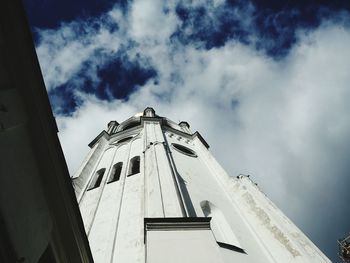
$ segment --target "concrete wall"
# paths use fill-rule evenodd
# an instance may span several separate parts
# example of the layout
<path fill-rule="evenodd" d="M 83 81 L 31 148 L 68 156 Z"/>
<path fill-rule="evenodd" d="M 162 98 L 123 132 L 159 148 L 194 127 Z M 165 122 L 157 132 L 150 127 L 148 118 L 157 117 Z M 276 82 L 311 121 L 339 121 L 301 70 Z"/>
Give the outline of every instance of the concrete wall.
<path fill-rule="evenodd" d="M 149 231 L 147 234 L 147 258 L 146 262 L 151 263 L 165 263 L 163 262 L 172 263 L 191 263 L 195 262 L 208 263 L 224 263 L 221 259 L 220 252 L 211 231 L 209 230 L 170 230 L 168 231 Z"/>

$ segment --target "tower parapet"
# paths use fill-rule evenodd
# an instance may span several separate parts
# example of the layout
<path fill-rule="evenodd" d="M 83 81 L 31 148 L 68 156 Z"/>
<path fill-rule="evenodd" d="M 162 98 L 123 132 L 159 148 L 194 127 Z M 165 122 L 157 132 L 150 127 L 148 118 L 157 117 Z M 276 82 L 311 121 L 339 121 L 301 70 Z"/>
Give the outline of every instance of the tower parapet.
<path fill-rule="evenodd" d="M 155 117 L 155 110 L 153 108 L 149 107 L 147 107 L 144 111 L 144 112 L 143 116 L 148 117 Z"/>
<path fill-rule="evenodd" d="M 107 126 L 108 128 L 107 132 L 110 134 L 116 131 L 117 128 L 119 124 L 117 121 L 110 121 Z"/>
<path fill-rule="evenodd" d="M 184 132 L 191 133 L 190 126 L 188 123 L 188 122 L 185 121 L 181 121 L 179 124 L 179 125 L 182 129 Z"/>

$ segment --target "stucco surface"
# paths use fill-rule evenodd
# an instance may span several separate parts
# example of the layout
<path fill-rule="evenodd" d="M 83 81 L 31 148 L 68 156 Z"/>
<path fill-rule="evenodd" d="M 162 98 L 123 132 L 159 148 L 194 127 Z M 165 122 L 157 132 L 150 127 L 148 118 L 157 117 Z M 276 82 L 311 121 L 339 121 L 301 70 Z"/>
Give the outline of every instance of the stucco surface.
<path fill-rule="evenodd" d="M 110 135 L 100 137 L 95 141 L 91 151 L 75 179 L 78 184 L 77 195 L 95 262 L 228 262 L 330 262 L 316 246 L 284 215 L 248 177 L 244 176 L 233 177 L 228 175 L 211 154 L 205 141 L 198 133 L 192 134 L 186 124 L 180 125 L 155 115 L 150 111 L 147 116 L 134 116 L 132 120 L 138 122 L 138 126 L 123 130 L 123 122 L 117 127 L 109 127 Z M 211 217 L 211 226 L 209 230 L 167 229 L 165 224 L 163 231 L 149 231 L 144 229 L 144 218 L 189 218 L 194 220 L 200 217 Z M 99 187 L 92 190 L 86 190 L 95 172 L 104 167 L 106 171 Z M 118 162 L 123 162 L 120 180 L 107 184 L 113 165 Z M 140 156 L 140 172 L 128 177 L 129 161 L 135 156 Z M 181 145 L 194 152 L 194 156 L 175 148 L 173 144 Z M 121 139 L 132 135 L 131 141 L 116 143 Z"/>

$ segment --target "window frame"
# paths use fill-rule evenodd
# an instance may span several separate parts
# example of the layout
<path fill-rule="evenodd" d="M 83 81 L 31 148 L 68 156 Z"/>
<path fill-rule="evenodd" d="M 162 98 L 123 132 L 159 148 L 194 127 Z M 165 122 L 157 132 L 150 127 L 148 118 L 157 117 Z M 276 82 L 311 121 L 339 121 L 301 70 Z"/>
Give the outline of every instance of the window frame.
<path fill-rule="evenodd" d="M 87 189 L 87 191 L 89 191 L 97 188 L 100 187 L 101 184 L 106 170 L 106 168 L 102 168 L 100 169 L 94 173 L 93 177 Z"/>
<path fill-rule="evenodd" d="M 137 155 L 133 157 L 129 160 L 129 164 L 127 177 L 133 176 L 133 175 L 141 173 L 140 172 L 140 164 L 141 160 L 139 155 Z M 134 166 L 136 162 L 138 163 L 137 172 L 134 171 Z"/>
<path fill-rule="evenodd" d="M 193 150 L 183 145 L 175 143 L 173 143 L 171 144 L 172 148 L 181 153 L 188 156 L 196 158 L 197 157 L 198 157 L 197 153 Z M 183 149 L 185 150 L 182 150 Z"/>
<path fill-rule="evenodd" d="M 120 179 L 123 166 L 123 162 L 119 162 L 115 163 L 112 167 L 112 170 L 110 175 L 107 181 L 107 184 L 119 181 Z M 115 176 L 116 177 L 115 175 L 117 171 L 118 171 L 118 175 L 116 180 Z M 118 168 L 119 170 L 117 170 Z"/>

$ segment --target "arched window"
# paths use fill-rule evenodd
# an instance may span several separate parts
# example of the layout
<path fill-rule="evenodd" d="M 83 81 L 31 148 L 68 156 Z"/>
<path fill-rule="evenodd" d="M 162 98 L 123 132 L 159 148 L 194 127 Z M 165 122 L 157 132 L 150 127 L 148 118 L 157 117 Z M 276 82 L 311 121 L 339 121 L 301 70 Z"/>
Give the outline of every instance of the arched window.
<path fill-rule="evenodd" d="M 91 190 L 96 188 L 100 186 L 102 179 L 106 169 L 105 168 L 101 168 L 103 169 L 98 170 L 94 175 L 89 187 L 88 188 L 87 190 Z"/>
<path fill-rule="evenodd" d="M 133 121 L 127 124 L 123 127 L 123 130 L 131 129 L 132 128 L 140 125 L 140 121 Z"/>
<path fill-rule="evenodd" d="M 128 176 L 129 176 L 140 173 L 140 156 L 136 156 L 131 159 L 130 158 L 129 169 Z"/>
<path fill-rule="evenodd" d="M 129 137 L 124 138 L 118 141 L 117 144 L 129 141 L 133 138 L 133 136 L 129 136 Z"/>
<path fill-rule="evenodd" d="M 121 173 L 123 163 L 121 162 L 119 162 L 113 165 L 111 174 L 107 183 L 116 182 L 114 181 L 119 181 Z"/>

